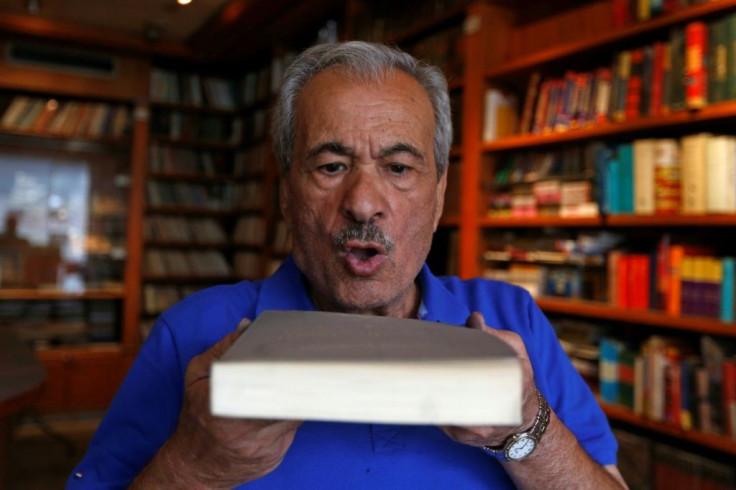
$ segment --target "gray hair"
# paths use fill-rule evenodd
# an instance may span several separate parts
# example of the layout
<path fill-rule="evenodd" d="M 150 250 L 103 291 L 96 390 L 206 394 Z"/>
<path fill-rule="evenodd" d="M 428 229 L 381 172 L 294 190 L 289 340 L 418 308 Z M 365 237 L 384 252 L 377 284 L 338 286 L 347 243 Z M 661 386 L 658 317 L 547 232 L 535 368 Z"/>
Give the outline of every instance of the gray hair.
<path fill-rule="evenodd" d="M 451 112 L 446 79 L 438 68 L 417 60 L 410 55 L 399 50 L 385 45 L 358 41 L 324 44 L 312 47 L 301 53 L 286 71 L 276 106 L 272 127 L 274 152 L 283 174 L 287 174 L 292 164 L 295 126 L 295 115 L 298 99 L 306 83 L 315 75 L 331 67 L 340 67 L 348 69 L 352 74 L 366 80 L 379 82 L 394 69 L 401 70 L 415 79 L 425 90 L 432 104 L 435 119 L 434 152 L 438 179 L 443 175 L 448 165 L 449 153 L 452 142 L 452 129 Z"/>

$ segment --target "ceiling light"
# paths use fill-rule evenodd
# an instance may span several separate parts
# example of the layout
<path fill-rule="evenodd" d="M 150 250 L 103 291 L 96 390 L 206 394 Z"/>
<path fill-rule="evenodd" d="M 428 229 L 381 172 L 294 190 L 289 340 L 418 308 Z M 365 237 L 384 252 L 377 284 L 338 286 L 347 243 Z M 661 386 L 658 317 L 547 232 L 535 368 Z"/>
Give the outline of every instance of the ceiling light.
<path fill-rule="evenodd" d="M 192 0 L 177 0 L 177 3 L 180 5 L 186 5 L 190 4 Z"/>

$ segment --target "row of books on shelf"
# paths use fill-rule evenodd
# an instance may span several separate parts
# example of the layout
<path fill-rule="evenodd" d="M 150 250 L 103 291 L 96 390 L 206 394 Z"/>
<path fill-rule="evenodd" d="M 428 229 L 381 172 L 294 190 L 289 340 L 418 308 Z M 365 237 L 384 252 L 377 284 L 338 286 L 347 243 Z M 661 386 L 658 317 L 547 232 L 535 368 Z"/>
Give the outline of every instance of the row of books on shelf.
<path fill-rule="evenodd" d="M 115 341 L 119 328 L 120 302 L 115 300 L 75 300 L 0 300 L 0 323 L 9 328 L 13 328 L 20 339 L 37 348 L 84 343 L 94 341 Z"/>
<path fill-rule="evenodd" d="M 617 308 L 660 311 L 672 316 L 692 316 L 715 319 L 729 323 L 735 321 L 735 258 L 730 256 L 716 256 L 711 249 L 670 242 L 666 235 L 654 250 L 637 252 L 624 248 L 615 248 L 604 253 L 576 254 L 558 250 L 488 250 L 483 256 L 487 265 L 482 275 L 487 278 L 505 281 L 525 288 L 534 296 L 557 297 L 595 301 L 608 304 Z"/>
<path fill-rule="evenodd" d="M 611 251 L 608 256 L 608 302 L 616 307 L 657 310 L 662 311 L 674 316 L 686 315 L 712 318 L 727 322 L 734 322 L 734 257 L 715 257 L 709 249 L 679 244 L 670 244 L 663 240 L 657 250 L 646 253 L 627 252 L 619 250 Z"/>
<path fill-rule="evenodd" d="M 699 109 L 709 104 L 736 99 L 736 58 L 733 41 L 736 36 L 736 13 L 708 23 L 701 21 L 692 22 L 683 27 L 672 27 L 668 40 L 637 48 L 615 53 L 613 64 L 590 71 L 569 70 L 561 77 L 544 77 L 536 71 L 530 78 L 520 117 L 516 117 L 518 102 L 515 96 L 499 88 L 490 88 L 485 98 L 483 138 L 487 142 L 513 134 L 542 134 L 613 122 L 624 122 L 650 116 L 659 116 L 686 109 Z M 689 62 L 685 62 L 686 51 Z"/>
<path fill-rule="evenodd" d="M 235 209 L 237 201 L 237 190 L 234 184 L 216 183 L 196 184 L 192 183 L 149 180 L 147 184 L 147 196 L 149 204 L 155 206 L 180 206 L 199 209 L 217 211 L 227 211 Z"/>
<path fill-rule="evenodd" d="M 292 52 L 288 52 L 272 57 L 270 64 L 265 65 L 257 69 L 252 70 L 245 74 L 242 80 L 242 100 L 245 107 L 266 101 L 270 96 L 274 95 L 279 91 L 282 78 L 286 70 L 296 57 L 296 53 Z"/>
<path fill-rule="evenodd" d="M 714 0 L 612 0 L 612 19 L 615 28 L 621 28 L 637 22 L 643 22 L 664 15 L 673 13 L 685 7 L 702 3 L 706 3 Z"/>
<path fill-rule="evenodd" d="M 701 337 L 700 350 L 682 339 L 651 336 L 639 347 L 633 347 L 617 339 L 604 337 L 600 341 L 600 362 L 599 371 L 600 397 L 605 402 L 622 405 L 634 413 L 647 419 L 672 425 L 685 430 L 698 430 L 702 432 L 724 435 L 736 441 L 736 358 L 730 357 L 722 345 L 707 336 Z"/>
<path fill-rule="evenodd" d="M 687 214 L 736 213 L 736 137 L 706 133 L 700 133 L 676 139 L 644 139 L 611 147 L 599 147 L 596 165 L 601 185 L 603 209 L 611 214 Z"/>
<path fill-rule="evenodd" d="M 195 114 L 172 110 L 158 108 L 152 112 L 151 123 L 151 132 L 154 136 L 163 137 L 175 140 L 194 140 L 221 143 L 235 144 L 241 141 L 242 125 L 240 119 L 235 119 L 225 116 L 210 114 Z"/>
<path fill-rule="evenodd" d="M 190 285 L 179 286 L 171 285 L 157 285 L 149 284 L 144 286 L 143 291 L 143 304 L 144 312 L 148 315 L 156 315 L 161 313 L 185 297 L 196 292 L 201 288 Z"/>
<path fill-rule="evenodd" d="M 409 46 L 408 49 L 412 55 L 419 59 L 425 60 L 429 63 L 440 68 L 443 72 L 449 81 L 458 80 L 462 79 L 464 70 L 463 59 L 464 40 L 462 27 L 459 23 L 448 28 L 424 38 Z M 457 110 L 458 106 L 452 106 Z"/>
<path fill-rule="evenodd" d="M 234 242 L 238 244 L 253 246 L 261 246 L 265 244 L 266 239 L 267 225 L 263 216 L 253 215 L 239 218 L 235 226 L 233 237 Z"/>
<path fill-rule="evenodd" d="M 144 222 L 144 237 L 147 241 L 174 242 L 190 244 L 224 244 L 228 242 L 228 237 L 221 223 L 213 218 L 196 218 L 172 216 L 158 216 L 154 215 L 146 218 Z"/>
<path fill-rule="evenodd" d="M 173 70 L 155 66 L 151 72 L 150 96 L 152 101 L 177 104 L 186 104 L 232 111 L 244 106 L 248 106 L 267 99 L 270 95 L 278 92 L 283 74 L 295 57 L 295 53 L 288 52 L 272 58 L 271 62 L 258 69 L 250 71 L 241 77 L 205 75 L 190 71 Z"/>
<path fill-rule="evenodd" d="M 358 39 L 393 40 L 397 36 L 409 31 L 419 25 L 441 19 L 448 14 L 469 4 L 469 0 L 438 0 L 431 2 L 417 0 L 407 1 L 399 4 L 384 0 L 371 3 L 371 13 L 355 19 L 356 35 Z"/>
<path fill-rule="evenodd" d="M 150 96 L 152 101 L 159 102 L 180 103 L 210 107 L 226 110 L 234 110 L 237 106 L 237 94 L 235 84 L 232 80 L 224 77 L 204 76 L 194 72 L 179 72 L 158 67 L 154 67 L 151 72 Z"/>
<path fill-rule="evenodd" d="M 218 250 L 208 250 L 200 251 L 188 250 L 148 249 L 144 256 L 144 270 L 152 277 L 178 277 L 185 278 L 190 277 L 194 278 L 201 277 L 230 277 L 234 271 L 222 252 Z"/>
<path fill-rule="evenodd" d="M 268 158 L 270 153 L 270 148 L 265 142 L 261 142 L 236 153 L 234 157 L 233 166 L 233 173 L 238 176 L 251 175 L 261 175 L 265 172 L 266 166 L 269 162 Z"/>
<path fill-rule="evenodd" d="M 222 152 L 173 147 L 159 144 L 152 144 L 149 148 L 149 170 L 160 173 L 173 174 L 197 174 L 205 176 L 234 175 L 234 166 L 229 153 Z"/>
<path fill-rule="evenodd" d="M 565 210 L 570 206 L 582 203 L 582 209 L 588 211 L 589 215 L 608 214 L 663 215 L 736 213 L 736 136 L 697 133 L 680 138 L 640 139 L 625 143 L 607 145 L 598 141 L 581 146 L 575 145 L 557 150 L 517 152 L 502 156 L 490 185 L 489 215 L 494 216 L 511 216 L 520 217 L 544 215 L 581 216 Z"/>
<path fill-rule="evenodd" d="M 736 485 L 736 467 L 725 462 L 712 459 L 707 456 L 657 441 L 642 435 L 614 427 L 613 431 L 619 446 L 617 457 L 618 461 L 617 465 L 629 488 L 633 490 L 692 490 L 696 489 L 725 490 L 733 489 Z"/>
<path fill-rule="evenodd" d="M 57 135 L 98 137 L 103 136 L 121 137 L 130 133 L 131 129 L 131 109 L 124 105 L 99 102 L 88 102 L 71 100 L 61 101 L 53 98 L 16 95 L 5 105 L 0 99 L 0 107 L 2 114 L 0 121 L 0 127 L 6 130 L 37 132 Z"/>

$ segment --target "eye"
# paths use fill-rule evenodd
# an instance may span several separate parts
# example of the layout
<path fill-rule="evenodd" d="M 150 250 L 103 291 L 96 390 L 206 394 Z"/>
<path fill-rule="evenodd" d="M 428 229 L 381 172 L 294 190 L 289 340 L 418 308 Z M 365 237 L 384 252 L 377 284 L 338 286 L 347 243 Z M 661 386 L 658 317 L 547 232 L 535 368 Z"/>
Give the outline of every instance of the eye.
<path fill-rule="evenodd" d="M 329 175 L 333 175 L 345 169 L 347 167 L 341 163 L 328 163 L 319 166 L 318 168 L 320 172 Z"/>
<path fill-rule="evenodd" d="M 391 173 L 398 176 L 406 174 L 410 169 L 410 167 L 406 165 L 402 164 L 394 163 L 388 165 L 388 168 Z"/>

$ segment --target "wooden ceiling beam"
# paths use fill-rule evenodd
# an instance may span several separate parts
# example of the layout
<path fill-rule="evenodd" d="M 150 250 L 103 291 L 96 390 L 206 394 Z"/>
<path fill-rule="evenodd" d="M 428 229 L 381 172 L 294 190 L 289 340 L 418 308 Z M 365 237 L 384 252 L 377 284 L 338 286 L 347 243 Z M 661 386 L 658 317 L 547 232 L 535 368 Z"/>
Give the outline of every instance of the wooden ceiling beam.
<path fill-rule="evenodd" d="M 32 38 L 51 40 L 71 44 L 99 47 L 123 52 L 155 55 L 196 60 L 202 58 L 199 54 L 184 44 L 164 41 L 158 42 L 148 42 L 143 39 L 123 31 L 117 31 L 107 28 L 101 28 L 66 22 L 52 21 L 41 18 L 12 14 L 0 14 L 0 31 Z"/>

